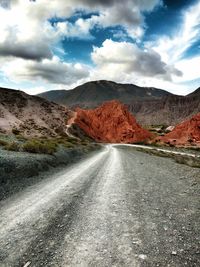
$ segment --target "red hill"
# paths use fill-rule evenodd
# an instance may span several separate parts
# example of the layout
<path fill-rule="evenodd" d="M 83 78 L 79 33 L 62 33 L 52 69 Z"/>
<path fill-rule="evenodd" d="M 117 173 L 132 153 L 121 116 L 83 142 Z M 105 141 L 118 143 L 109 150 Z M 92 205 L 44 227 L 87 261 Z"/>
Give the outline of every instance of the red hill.
<path fill-rule="evenodd" d="M 200 146 L 200 113 L 198 113 L 198 114 L 194 116 L 189 120 L 183 122 L 179 124 L 175 127 L 173 131 L 158 139 L 159 141 L 171 144 L 178 145 L 184 145 L 195 144 Z"/>
<path fill-rule="evenodd" d="M 75 122 L 80 128 L 92 138 L 97 141 L 112 143 L 136 143 L 151 138 L 151 133 L 144 129 L 137 123 L 135 119 L 123 104 L 118 101 L 114 100 L 112 101 L 106 102 L 99 107 L 95 109 L 88 110 L 84 110 L 79 108 L 77 110 L 77 114 Z"/>

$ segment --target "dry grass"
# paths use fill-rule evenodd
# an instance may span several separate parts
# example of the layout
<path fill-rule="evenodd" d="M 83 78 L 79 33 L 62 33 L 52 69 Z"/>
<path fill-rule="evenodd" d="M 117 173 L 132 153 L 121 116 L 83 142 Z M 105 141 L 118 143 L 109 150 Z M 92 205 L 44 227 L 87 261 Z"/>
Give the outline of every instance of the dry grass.
<path fill-rule="evenodd" d="M 0 146 L 1 146 L 5 149 L 10 151 L 35 153 L 42 154 L 47 154 L 52 155 L 57 152 L 58 149 L 63 148 L 69 149 L 73 148 L 77 146 L 82 146 L 86 148 L 91 147 L 91 143 L 86 139 L 82 140 L 68 137 L 46 138 L 45 137 L 41 138 L 34 138 L 28 139 L 24 137 L 21 135 L 15 135 L 15 139 L 10 141 L 8 136 L 7 135 L 7 140 L 0 139 Z"/>
<path fill-rule="evenodd" d="M 30 140 L 29 140 L 24 144 L 22 146 L 22 150 L 26 152 L 33 153 L 46 154 L 53 155 L 57 150 L 57 144 L 53 142 L 49 141 Z"/>

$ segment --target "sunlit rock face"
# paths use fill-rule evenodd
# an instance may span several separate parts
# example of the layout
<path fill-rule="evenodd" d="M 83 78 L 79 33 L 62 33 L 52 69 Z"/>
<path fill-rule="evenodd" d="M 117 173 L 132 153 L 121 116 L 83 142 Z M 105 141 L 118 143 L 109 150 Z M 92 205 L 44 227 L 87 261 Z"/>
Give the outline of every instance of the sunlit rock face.
<path fill-rule="evenodd" d="M 140 126 L 136 121 L 132 114 L 128 110 L 125 105 L 116 100 L 107 102 L 103 103 L 102 105 L 95 109 L 88 110 L 84 110 L 79 108 L 77 110 L 77 114 L 75 122 L 78 126 L 92 138 L 97 141 L 111 143 L 135 143 L 147 140 L 151 137 L 151 133 Z"/>
<path fill-rule="evenodd" d="M 20 134 L 27 137 L 53 137 L 62 135 L 63 136 L 66 132 L 67 127 L 66 122 L 70 117 L 72 112 L 68 108 L 46 100 L 41 98 L 37 96 L 32 96 L 18 90 L 13 90 L 4 88 L 0 88 L 0 133 L 4 133 L 9 134 L 15 133 Z"/>
<path fill-rule="evenodd" d="M 195 115 L 190 119 L 185 121 L 179 124 L 169 133 L 162 137 L 157 138 L 158 141 L 171 144 L 178 145 L 189 145 L 191 144 L 200 146 L 200 113 L 199 113 Z"/>

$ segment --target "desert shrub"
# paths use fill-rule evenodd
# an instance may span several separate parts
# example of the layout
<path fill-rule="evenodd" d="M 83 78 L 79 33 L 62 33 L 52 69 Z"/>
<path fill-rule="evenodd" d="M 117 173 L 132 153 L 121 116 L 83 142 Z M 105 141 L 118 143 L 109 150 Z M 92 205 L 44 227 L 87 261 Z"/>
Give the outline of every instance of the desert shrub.
<path fill-rule="evenodd" d="M 159 143 L 160 142 L 156 140 L 155 142 L 151 142 L 150 145 L 156 147 L 161 147 L 161 149 L 164 145 L 165 144 Z"/>
<path fill-rule="evenodd" d="M 10 142 L 12 143 L 8 143 L 5 147 L 6 150 L 10 151 L 14 151 L 19 152 L 21 149 L 20 144 L 16 142 Z"/>
<path fill-rule="evenodd" d="M 67 142 L 69 142 L 73 144 L 76 144 L 77 143 L 77 139 L 76 138 L 68 137 L 67 138 Z"/>
<path fill-rule="evenodd" d="M 66 141 L 66 142 L 63 143 L 63 146 L 67 148 L 71 148 L 74 147 L 74 144 Z"/>
<path fill-rule="evenodd" d="M 200 152 L 200 147 L 189 147 L 190 150 L 194 150 L 195 151 Z"/>
<path fill-rule="evenodd" d="M 72 138 L 69 137 L 65 138 L 58 138 L 54 141 L 58 144 L 63 145 L 67 147 L 73 146 L 79 144 L 79 140 Z"/>
<path fill-rule="evenodd" d="M 7 146 L 9 143 L 8 142 L 4 140 L 0 140 L 0 146 Z"/>
<path fill-rule="evenodd" d="M 142 145 L 146 145 L 147 143 L 147 141 L 143 140 L 145 141 L 139 141 L 132 144 Z"/>
<path fill-rule="evenodd" d="M 31 153 L 48 154 L 52 155 L 53 154 L 57 151 L 57 145 L 54 143 L 50 141 L 46 141 L 32 140 L 28 140 L 23 146 L 23 151 Z"/>
<path fill-rule="evenodd" d="M 81 145 L 86 146 L 89 144 L 87 141 L 83 141 L 82 140 Z"/>
<path fill-rule="evenodd" d="M 191 157 L 186 155 L 175 155 L 174 158 L 176 162 L 181 164 L 185 164 L 192 167 L 200 168 L 200 158 Z"/>
<path fill-rule="evenodd" d="M 20 133 L 20 131 L 18 129 L 14 128 L 13 127 L 12 132 L 14 135 L 19 135 Z"/>
<path fill-rule="evenodd" d="M 26 141 L 27 139 L 27 138 L 21 135 L 16 135 L 17 140 L 18 140 L 22 142 Z"/>
<path fill-rule="evenodd" d="M 182 164 L 184 164 L 193 167 L 200 168 L 200 158 L 198 157 L 194 157 L 186 155 L 177 154 L 169 153 L 171 152 L 161 151 L 154 149 L 149 150 L 144 148 L 137 148 L 137 150 L 143 152 L 147 153 L 151 155 L 162 157 L 166 157 L 174 159 L 177 163 Z"/>

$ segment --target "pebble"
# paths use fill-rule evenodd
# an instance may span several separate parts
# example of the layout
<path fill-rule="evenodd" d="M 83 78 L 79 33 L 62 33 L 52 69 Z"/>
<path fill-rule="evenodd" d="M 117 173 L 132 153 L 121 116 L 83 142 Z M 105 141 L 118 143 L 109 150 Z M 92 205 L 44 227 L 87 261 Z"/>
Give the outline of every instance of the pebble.
<path fill-rule="evenodd" d="M 26 267 L 30 266 L 31 262 L 30 261 L 26 262 L 26 264 L 22 267 Z"/>
<path fill-rule="evenodd" d="M 140 254 L 139 257 L 141 259 L 145 260 L 147 257 L 148 256 L 144 254 Z"/>

